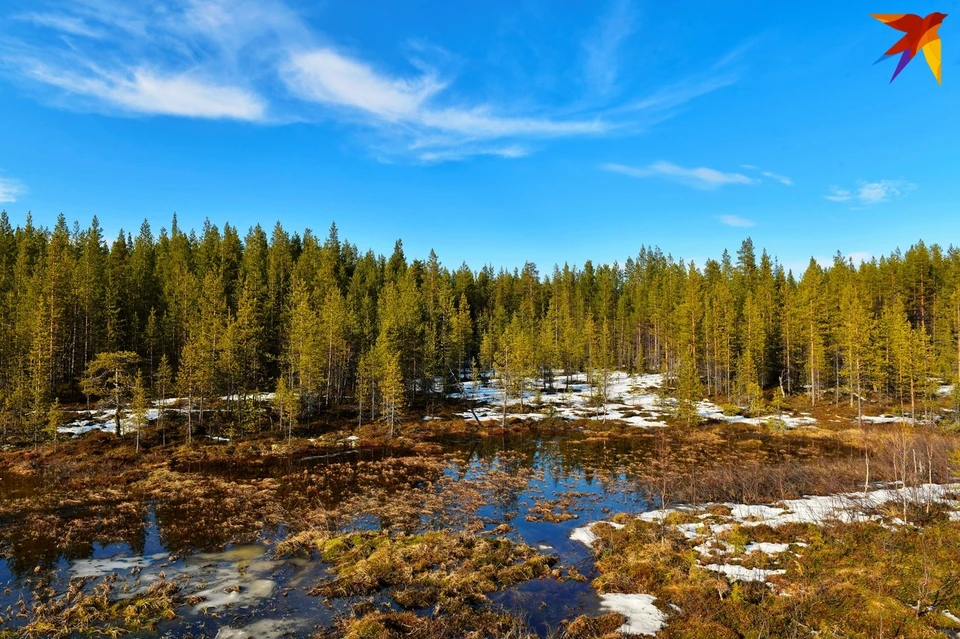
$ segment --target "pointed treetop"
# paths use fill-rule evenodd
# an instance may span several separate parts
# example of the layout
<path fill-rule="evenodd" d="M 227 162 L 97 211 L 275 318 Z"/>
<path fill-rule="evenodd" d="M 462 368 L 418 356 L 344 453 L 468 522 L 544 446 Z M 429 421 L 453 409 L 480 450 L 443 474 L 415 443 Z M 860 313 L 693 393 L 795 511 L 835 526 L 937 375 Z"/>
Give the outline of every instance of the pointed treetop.
<path fill-rule="evenodd" d="M 339 238 L 338 229 L 336 223 L 332 221 L 329 231 L 327 241 L 331 245 L 339 247 Z"/>

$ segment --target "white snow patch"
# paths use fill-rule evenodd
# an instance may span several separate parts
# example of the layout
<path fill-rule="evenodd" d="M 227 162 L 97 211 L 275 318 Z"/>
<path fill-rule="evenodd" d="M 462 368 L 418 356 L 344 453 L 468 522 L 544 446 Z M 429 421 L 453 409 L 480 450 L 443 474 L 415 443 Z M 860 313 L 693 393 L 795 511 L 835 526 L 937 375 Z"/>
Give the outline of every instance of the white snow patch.
<path fill-rule="evenodd" d="M 916 503 L 939 502 L 949 502 L 946 495 L 958 489 L 958 485 L 926 484 L 920 486 L 907 488 L 884 488 L 865 493 L 855 492 L 824 496 L 809 496 L 799 499 L 782 501 L 783 507 L 760 505 L 727 504 L 731 509 L 733 518 L 747 526 L 765 524 L 774 527 L 788 523 L 809 523 L 820 524 L 834 520 L 846 523 L 864 521 L 874 518 L 866 512 L 887 502 L 907 500 Z"/>
<path fill-rule="evenodd" d="M 76 436 L 93 431 L 115 432 L 116 426 L 114 419 L 116 413 L 114 409 L 79 411 L 77 414 L 86 416 L 58 427 L 58 433 L 66 435 Z M 122 432 L 126 433 L 136 429 L 132 413 L 127 409 L 121 418 L 120 423 Z M 159 418 L 159 409 L 151 408 L 146 411 L 146 418 L 148 422 L 155 421 Z"/>
<path fill-rule="evenodd" d="M 66 435 L 76 436 L 93 431 L 98 431 L 115 432 L 115 424 L 112 422 L 98 422 L 91 420 L 77 420 L 66 425 L 58 427 L 58 433 Z"/>
<path fill-rule="evenodd" d="M 746 568 L 740 565 L 722 564 L 708 564 L 703 568 L 724 574 L 734 581 L 755 582 L 765 582 L 770 576 L 784 574 L 785 570 L 780 569 L 776 570 L 767 570 L 756 568 Z"/>
<path fill-rule="evenodd" d="M 882 414 L 877 416 L 872 416 L 864 415 L 860 418 L 865 422 L 873 424 L 896 423 L 908 423 L 912 424 L 915 420 L 911 417 Z"/>
<path fill-rule="evenodd" d="M 855 492 L 821 496 L 807 496 L 799 499 L 785 500 L 776 505 L 766 504 L 720 504 L 730 509 L 729 520 L 746 527 L 764 524 L 774 527 L 789 523 L 806 523 L 821 524 L 831 521 L 839 521 L 844 523 L 868 521 L 877 517 L 867 512 L 887 502 L 899 502 L 906 498 L 909 502 L 919 503 L 938 502 L 960 506 L 958 502 L 948 499 L 948 495 L 960 489 L 960 484 L 926 484 L 907 488 L 884 488 L 866 492 Z M 697 512 L 689 506 L 679 505 L 663 509 L 648 511 L 640 514 L 638 518 L 644 521 L 663 521 L 672 512 Z M 697 538 L 701 524 L 681 524 L 678 528 L 689 539 Z M 730 529 L 732 522 L 710 525 L 710 531 L 715 534 Z"/>
<path fill-rule="evenodd" d="M 570 535 L 570 539 L 574 541 L 578 541 L 591 548 L 598 537 L 591 529 L 598 524 L 606 524 L 616 529 L 622 529 L 625 525 L 609 521 L 597 521 L 582 527 L 578 527 L 573 529 Z"/>
<path fill-rule="evenodd" d="M 747 417 L 739 415 L 726 415 L 719 406 L 707 400 L 701 400 L 697 405 L 699 415 L 702 419 L 731 423 L 744 423 L 756 426 L 779 422 L 786 428 L 794 428 L 816 424 L 817 420 L 808 414 L 791 415 L 782 413 L 756 417 Z"/>
<path fill-rule="evenodd" d="M 633 594 L 607 593 L 600 595 L 601 607 L 624 615 L 628 619 L 619 629 L 619 633 L 628 634 L 654 636 L 662 629 L 667 616 L 654 605 L 655 597 L 645 594 Z"/>
<path fill-rule="evenodd" d="M 267 401 L 273 401 L 275 397 L 275 392 L 261 392 L 259 393 L 252 393 L 244 396 L 244 399 L 248 400 L 264 402 Z M 241 397 L 236 394 L 231 395 L 221 396 L 219 399 L 223 401 L 238 401 Z"/>
<path fill-rule="evenodd" d="M 555 374 L 553 380 L 554 390 L 543 390 L 543 379 L 531 380 L 530 388 L 523 392 L 522 407 L 533 412 L 520 412 L 515 409 L 521 405 L 520 397 L 509 397 L 506 407 L 506 419 L 540 420 L 550 416 L 571 420 L 586 419 L 604 422 L 609 420 L 645 428 L 667 426 L 664 418 L 674 413 L 676 399 L 661 397 L 658 391 L 663 382 L 661 374 L 630 374 L 623 372 L 610 373 L 602 398 L 597 385 L 590 384 L 584 374 L 567 376 Z M 474 401 L 474 410 L 457 413 L 458 417 L 483 421 L 504 420 L 503 392 L 497 381 L 486 386 L 469 381 L 463 384 L 464 393 L 454 393 L 449 396 Z M 703 419 L 763 425 L 777 418 L 786 428 L 815 424 L 817 420 L 807 414 L 757 417 L 728 416 L 715 404 L 704 399 L 696 405 L 699 413 Z M 541 388 L 538 404 L 537 399 L 536 388 Z"/>
<path fill-rule="evenodd" d="M 757 542 L 753 542 L 745 545 L 745 553 L 749 554 L 754 552 L 758 552 L 770 555 L 786 552 L 789 548 L 791 544 L 785 543 Z"/>

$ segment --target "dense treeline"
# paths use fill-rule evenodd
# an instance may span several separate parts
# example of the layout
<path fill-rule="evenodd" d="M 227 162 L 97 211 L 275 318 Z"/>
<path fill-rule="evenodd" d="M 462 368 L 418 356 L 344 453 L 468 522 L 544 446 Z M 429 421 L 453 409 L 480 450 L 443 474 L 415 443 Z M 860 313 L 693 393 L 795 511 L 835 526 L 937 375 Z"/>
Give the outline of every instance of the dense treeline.
<path fill-rule="evenodd" d="M 334 224 L 325 240 L 308 231 L 292 235 L 277 224 L 270 235 L 257 225 L 242 237 L 235 227 L 205 224 L 199 234 L 183 232 L 175 221 L 155 236 L 146 220 L 136 236 L 122 232 L 112 241 L 105 238 L 96 219 L 85 229 L 61 216 L 51 230 L 27 222 L 14 230 L 5 212 L 0 217 L 0 389 L 4 432 L 42 433 L 55 400 L 80 401 L 91 391 L 91 368 L 117 368 L 134 363 L 144 384 L 159 398 L 180 394 L 199 410 L 199 425 L 212 399 L 221 397 L 237 433 L 254 426 L 250 398 L 258 391 L 276 391 L 281 420 L 311 419 L 329 408 L 352 406 L 362 419 L 396 420 L 405 404 L 433 399 L 464 379 L 492 369 L 510 391 L 517 394 L 537 377 L 552 385 L 554 373 L 588 372 L 601 390 L 608 370 L 666 371 L 680 394 L 725 396 L 744 405 L 762 401 L 763 394 L 806 395 L 811 403 L 884 397 L 915 413 L 932 399 L 937 380 L 956 381 L 960 374 L 960 250 L 923 244 L 856 266 L 838 254 L 827 269 L 813 262 L 797 277 L 745 240 L 733 258 L 728 253 L 699 267 L 646 247 L 623 264 L 555 267 L 544 275 L 531 263 L 516 271 L 443 267 L 433 251 L 426 260 L 407 260 L 399 240 L 388 258 L 340 240 Z"/>

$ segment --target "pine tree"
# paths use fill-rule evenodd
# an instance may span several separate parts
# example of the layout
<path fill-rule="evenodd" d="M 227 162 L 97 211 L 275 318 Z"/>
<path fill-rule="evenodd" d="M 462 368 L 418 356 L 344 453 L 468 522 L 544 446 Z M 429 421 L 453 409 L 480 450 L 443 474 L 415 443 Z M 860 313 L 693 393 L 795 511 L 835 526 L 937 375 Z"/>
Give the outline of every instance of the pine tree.
<path fill-rule="evenodd" d="M 292 434 L 294 429 L 299 423 L 301 398 L 294 388 L 290 387 L 286 382 L 286 375 L 280 375 L 278 379 L 274 395 L 274 405 L 278 413 L 280 429 L 282 433 L 286 424 L 286 430 L 287 440 L 292 439 Z"/>
<path fill-rule="evenodd" d="M 158 406 L 157 415 L 158 428 L 160 428 L 162 437 L 162 445 L 166 446 L 166 430 L 165 415 L 167 395 L 169 391 L 173 388 L 173 373 L 165 354 L 161 356 L 160 362 L 154 374 L 153 387 Z"/>
<path fill-rule="evenodd" d="M 311 303 L 306 285 L 302 282 L 295 282 L 290 303 L 290 318 L 287 333 L 285 361 L 295 388 L 304 401 L 308 415 L 314 412 L 320 393 L 325 386 L 324 379 L 325 364 L 327 360 L 320 328 L 320 321 Z"/>
<path fill-rule="evenodd" d="M 393 438 L 396 424 L 401 420 L 404 403 L 404 385 L 399 353 L 391 348 L 388 340 L 381 340 L 378 344 L 377 360 L 379 375 L 378 386 L 380 390 L 381 402 L 381 413 L 386 417 L 390 429 L 389 436 Z"/>
<path fill-rule="evenodd" d="M 47 413 L 47 434 L 54 442 L 55 447 L 58 441 L 59 431 L 64 421 L 63 411 L 58 397 L 50 406 Z"/>
<path fill-rule="evenodd" d="M 822 387 L 822 373 L 825 358 L 824 341 L 824 312 L 822 295 L 821 271 L 819 265 L 812 259 L 799 285 L 798 296 L 802 310 L 799 314 L 802 324 L 799 332 L 803 337 L 803 364 L 812 407 L 816 401 Z"/>
<path fill-rule="evenodd" d="M 470 307 L 465 293 L 461 293 L 456 312 L 452 318 L 450 353 L 451 366 L 455 372 L 458 380 L 463 380 L 465 367 L 470 359 L 470 350 L 473 334 L 473 322 L 471 316 Z"/>
<path fill-rule="evenodd" d="M 122 434 L 121 428 L 122 414 L 127 405 L 133 389 L 134 373 L 141 361 L 137 353 L 126 351 L 99 353 L 88 365 L 82 383 L 83 392 L 87 395 L 100 397 L 104 406 L 113 411 L 116 433 L 118 437 Z"/>
<path fill-rule="evenodd" d="M 859 297 L 858 292 L 852 283 L 847 283 L 842 292 L 840 304 L 841 324 L 840 334 L 844 350 L 844 371 L 849 389 L 849 399 L 851 407 L 856 401 L 858 408 L 858 415 L 862 414 L 864 371 L 869 369 L 870 345 L 873 329 L 873 322 Z"/>
<path fill-rule="evenodd" d="M 136 452 L 139 454 L 141 434 L 146 428 L 148 424 L 148 406 L 147 393 L 144 383 L 142 372 L 138 370 L 134 379 L 131 394 L 132 395 L 130 407 L 131 411 L 131 422 L 136 434 Z"/>

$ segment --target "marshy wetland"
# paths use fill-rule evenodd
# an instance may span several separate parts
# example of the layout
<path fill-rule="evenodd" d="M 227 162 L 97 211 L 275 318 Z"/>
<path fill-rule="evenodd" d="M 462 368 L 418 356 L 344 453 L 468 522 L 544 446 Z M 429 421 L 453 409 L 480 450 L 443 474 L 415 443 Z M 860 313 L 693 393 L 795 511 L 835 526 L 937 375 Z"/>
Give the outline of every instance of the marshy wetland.
<path fill-rule="evenodd" d="M 815 416 L 786 408 L 758 419 L 701 402 L 696 427 L 676 420 L 670 399 L 656 394 L 656 376 L 622 377 L 609 402 L 594 406 L 577 389 L 498 407 L 496 394 L 479 389 L 386 436 L 381 424 L 352 429 L 320 426 L 295 438 L 277 431 L 237 444 L 213 432 L 189 444 L 175 440 L 179 418 L 169 417 L 170 435 L 150 427 L 136 443 L 84 419 L 83 432 L 52 445 L 9 449 L 0 456 L 0 636 L 265 637 L 603 637 L 658 633 L 663 636 L 749 636 L 804 635 L 815 618 L 827 636 L 856 636 L 883 623 L 897 625 L 902 636 L 928 636 L 956 625 L 949 608 L 960 610 L 960 579 L 954 541 L 960 540 L 952 485 L 952 435 L 941 428 L 911 425 L 890 419 L 854 420 L 837 405 Z M 852 578 L 831 570 L 870 557 L 871 568 Z M 871 604 L 862 619 L 842 612 L 859 600 Z"/>
<path fill-rule="evenodd" d="M 670 636 L 801 636 L 817 618 L 829 636 L 857 636 L 885 622 L 903 636 L 927 636 L 955 626 L 950 608 L 960 611 L 958 563 L 950 455 L 953 436 L 937 428 L 883 423 L 860 429 L 846 416 L 836 415 L 833 424 L 783 426 L 787 420 L 711 419 L 717 410 L 703 405 L 704 424 L 640 428 L 623 417 L 599 419 L 618 404 L 596 410 L 568 403 L 591 414 L 511 414 L 509 423 L 451 415 L 409 424 L 391 440 L 371 425 L 357 435 L 341 429 L 290 439 L 275 433 L 237 444 L 214 437 L 190 445 L 158 442 L 159 432 L 143 433 L 140 452 L 125 438 L 97 430 L 50 446 L 5 451 L 0 459 L 0 592 L 1 636 L 268 637 L 596 637 L 657 633 Z M 830 570 L 867 557 L 873 562 L 854 577 Z M 635 395 L 618 398 L 626 405 L 658 410 L 636 386 Z M 860 600 L 870 603 L 862 618 L 840 612 Z M 804 495 L 821 495 L 825 502 L 805 515 Z M 653 417 L 671 422 L 668 405 Z"/>

